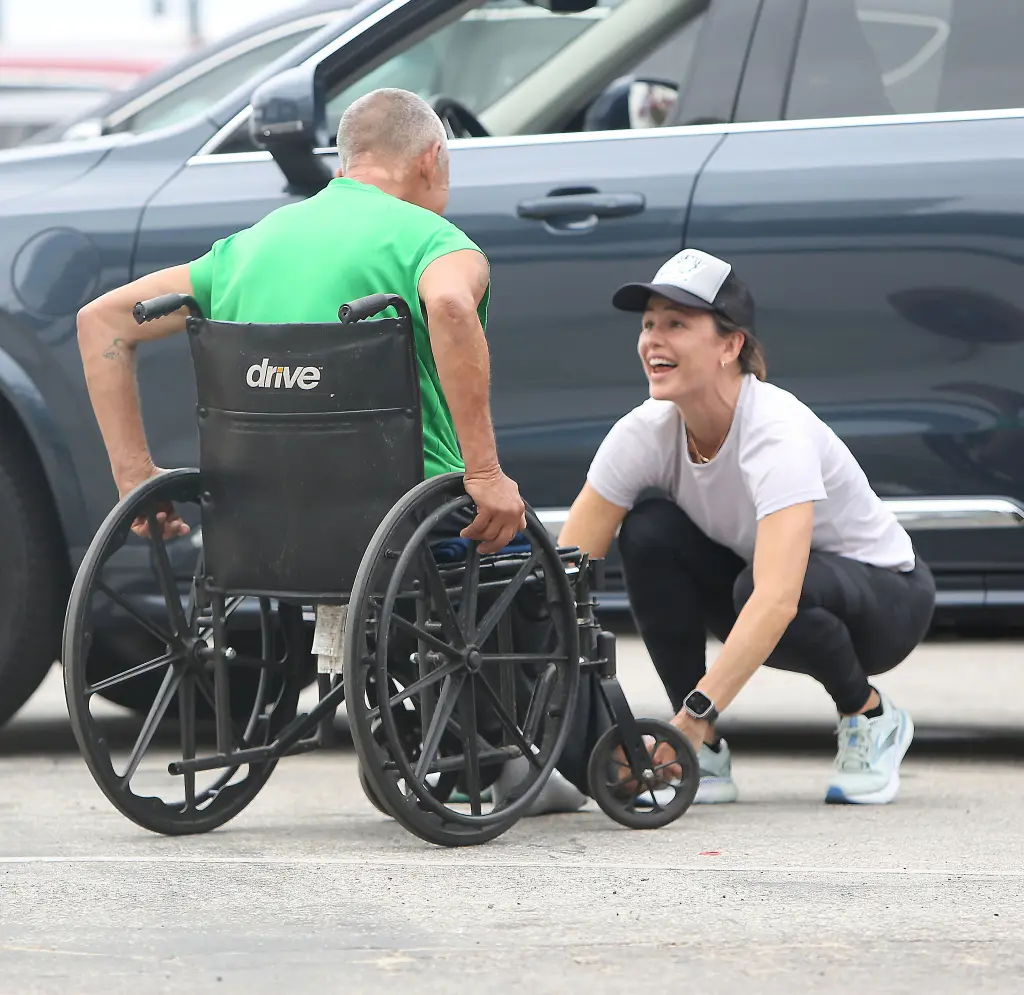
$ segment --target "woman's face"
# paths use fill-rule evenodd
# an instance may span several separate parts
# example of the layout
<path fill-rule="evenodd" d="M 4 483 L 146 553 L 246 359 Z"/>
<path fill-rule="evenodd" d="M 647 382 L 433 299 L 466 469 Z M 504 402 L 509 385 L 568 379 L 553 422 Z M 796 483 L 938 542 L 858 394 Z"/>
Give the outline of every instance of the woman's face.
<path fill-rule="evenodd" d="M 644 314 L 638 349 L 650 387 L 650 397 L 660 400 L 679 400 L 705 387 L 722 373 L 722 360 L 734 359 L 730 341 L 718 334 L 713 316 L 709 312 L 683 307 L 657 295 L 653 295 Z"/>

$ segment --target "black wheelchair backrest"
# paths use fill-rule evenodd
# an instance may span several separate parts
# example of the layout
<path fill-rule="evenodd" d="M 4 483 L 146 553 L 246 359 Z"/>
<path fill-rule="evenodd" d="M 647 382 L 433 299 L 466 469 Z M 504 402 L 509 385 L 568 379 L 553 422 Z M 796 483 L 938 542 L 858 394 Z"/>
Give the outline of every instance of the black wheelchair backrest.
<path fill-rule="evenodd" d="M 202 526 L 206 573 L 212 590 L 314 601 L 347 597 L 362 555 L 377 527 L 397 500 L 423 478 L 423 449 L 419 382 L 412 327 L 404 302 L 391 296 L 400 317 L 358 321 L 379 310 L 354 302 L 339 323 L 262 325 L 213 321 L 191 317 L 187 324 L 197 386 L 200 462 L 203 483 Z"/>

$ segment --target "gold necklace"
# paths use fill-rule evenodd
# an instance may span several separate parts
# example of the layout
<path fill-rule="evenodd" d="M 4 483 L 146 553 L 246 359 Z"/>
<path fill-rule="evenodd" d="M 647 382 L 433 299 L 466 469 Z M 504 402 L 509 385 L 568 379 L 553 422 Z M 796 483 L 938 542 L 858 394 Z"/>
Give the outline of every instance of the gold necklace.
<path fill-rule="evenodd" d="M 698 463 L 703 465 L 711 462 L 721 445 L 715 448 L 715 453 L 710 457 L 704 456 L 697 447 L 695 440 L 687 427 L 686 433 L 688 444 L 691 450 L 691 455 L 693 455 Z"/>

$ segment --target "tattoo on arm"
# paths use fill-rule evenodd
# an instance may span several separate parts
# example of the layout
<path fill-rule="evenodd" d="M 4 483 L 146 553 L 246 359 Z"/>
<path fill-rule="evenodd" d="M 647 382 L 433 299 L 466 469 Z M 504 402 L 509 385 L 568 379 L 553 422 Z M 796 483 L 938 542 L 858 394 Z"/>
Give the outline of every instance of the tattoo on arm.
<path fill-rule="evenodd" d="M 116 360 L 122 358 L 124 349 L 128 346 L 124 339 L 115 337 L 109 347 L 102 354 L 104 358 L 111 360 Z"/>

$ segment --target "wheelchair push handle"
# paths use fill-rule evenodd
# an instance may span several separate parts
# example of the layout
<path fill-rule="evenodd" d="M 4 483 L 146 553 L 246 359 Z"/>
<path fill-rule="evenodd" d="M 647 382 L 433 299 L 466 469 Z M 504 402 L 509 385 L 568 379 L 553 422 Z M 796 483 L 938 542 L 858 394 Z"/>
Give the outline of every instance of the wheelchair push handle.
<path fill-rule="evenodd" d="M 394 307 L 400 317 L 411 321 L 411 314 L 408 306 L 401 296 L 381 293 L 368 296 L 342 305 L 339 311 L 339 318 L 342 323 L 353 323 L 373 317 L 388 307 Z"/>
<path fill-rule="evenodd" d="M 148 300 L 136 303 L 133 309 L 133 315 L 137 323 L 141 325 L 146 322 L 168 316 L 183 307 L 187 307 L 192 317 L 199 318 L 203 317 L 202 311 L 195 299 L 189 295 L 179 294 L 168 294 Z"/>

